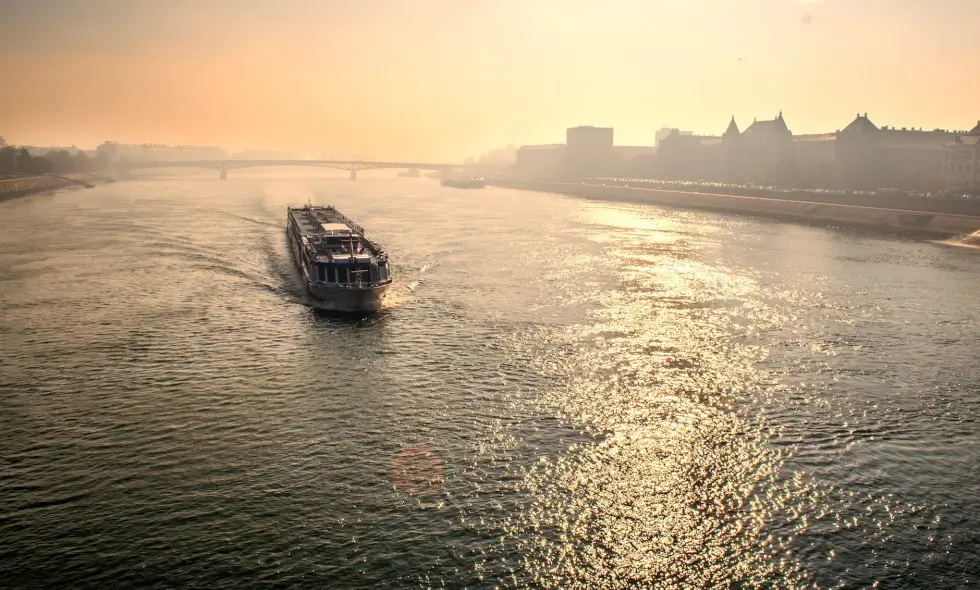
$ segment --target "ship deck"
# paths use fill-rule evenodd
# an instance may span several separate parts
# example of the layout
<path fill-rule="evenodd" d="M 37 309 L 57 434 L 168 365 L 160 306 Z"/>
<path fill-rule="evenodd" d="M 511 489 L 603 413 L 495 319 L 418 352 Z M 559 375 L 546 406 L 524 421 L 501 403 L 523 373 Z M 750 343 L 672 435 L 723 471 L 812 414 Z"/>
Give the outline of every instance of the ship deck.
<path fill-rule="evenodd" d="M 341 220 L 333 217 L 327 209 L 291 209 L 289 212 L 301 233 L 306 236 L 310 237 L 330 235 L 345 235 L 352 234 L 357 235 L 356 231 L 347 225 Z"/>

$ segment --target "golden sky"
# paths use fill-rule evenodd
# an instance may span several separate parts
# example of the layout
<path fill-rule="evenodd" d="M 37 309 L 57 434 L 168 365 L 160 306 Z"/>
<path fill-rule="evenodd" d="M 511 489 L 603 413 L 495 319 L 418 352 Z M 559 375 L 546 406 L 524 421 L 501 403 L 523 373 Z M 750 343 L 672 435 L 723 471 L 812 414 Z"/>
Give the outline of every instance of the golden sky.
<path fill-rule="evenodd" d="M 968 130 L 980 117 L 979 43 L 980 0 L 259 0 L 0 0 L 0 133 L 16 144 L 95 146 L 104 140 L 219 145 L 228 149 L 281 148 L 312 156 L 328 151 L 404 160 L 453 161 L 507 144 L 562 142 L 565 128 L 576 124 L 614 125 L 617 145 L 653 145 L 655 130 L 667 125 L 706 134 L 721 134 L 733 114 L 742 129 L 755 118 L 772 118 L 781 109 L 794 133 L 834 131 L 862 112 L 878 124 Z"/>

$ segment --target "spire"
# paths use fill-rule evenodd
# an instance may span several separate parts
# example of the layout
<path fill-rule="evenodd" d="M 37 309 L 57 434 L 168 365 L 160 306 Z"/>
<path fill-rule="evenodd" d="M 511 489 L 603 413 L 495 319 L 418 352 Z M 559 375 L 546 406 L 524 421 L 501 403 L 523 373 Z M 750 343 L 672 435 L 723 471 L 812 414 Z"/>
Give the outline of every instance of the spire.
<path fill-rule="evenodd" d="M 727 137 L 734 136 L 738 136 L 740 132 L 736 123 L 734 116 L 732 116 L 730 123 L 723 135 L 723 136 Z"/>

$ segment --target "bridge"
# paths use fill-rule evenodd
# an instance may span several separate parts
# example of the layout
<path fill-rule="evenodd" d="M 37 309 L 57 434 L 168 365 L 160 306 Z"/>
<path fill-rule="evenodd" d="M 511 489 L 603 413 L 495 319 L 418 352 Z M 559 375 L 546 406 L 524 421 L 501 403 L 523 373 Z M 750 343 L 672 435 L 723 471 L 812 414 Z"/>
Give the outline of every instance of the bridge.
<path fill-rule="evenodd" d="M 236 169 L 269 166 L 303 166 L 349 170 L 351 180 L 356 180 L 358 170 L 387 169 L 400 169 L 427 170 L 443 172 L 450 172 L 455 168 L 461 168 L 461 165 L 405 162 L 361 161 L 345 160 L 201 160 L 197 161 L 166 161 L 120 162 L 117 166 L 118 171 L 123 172 L 138 169 L 167 168 L 202 168 L 218 170 L 221 179 L 226 179 L 229 170 Z"/>

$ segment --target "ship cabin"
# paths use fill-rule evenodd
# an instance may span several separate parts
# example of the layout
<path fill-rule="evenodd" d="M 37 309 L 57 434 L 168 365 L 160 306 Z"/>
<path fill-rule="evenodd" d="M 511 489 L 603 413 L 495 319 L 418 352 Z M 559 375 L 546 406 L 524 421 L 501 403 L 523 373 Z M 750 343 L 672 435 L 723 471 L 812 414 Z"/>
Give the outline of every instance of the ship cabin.
<path fill-rule="evenodd" d="M 364 237 L 362 228 L 332 207 L 308 207 L 289 210 L 289 228 L 296 241 L 298 259 L 302 249 L 302 259 L 310 281 L 327 285 L 350 287 L 373 287 L 392 282 L 387 254 L 376 244 Z"/>
<path fill-rule="evenodd" d="M 373 244 L 368 241 L 345 225 L 340 223 L 322 223 L 323 234 L 306 237 L 314 255 L 310 257 L 309 278 L 316 282 L 332 284 L 374 286 L 390 282 L 387 256 L 376 252 Z"/>

